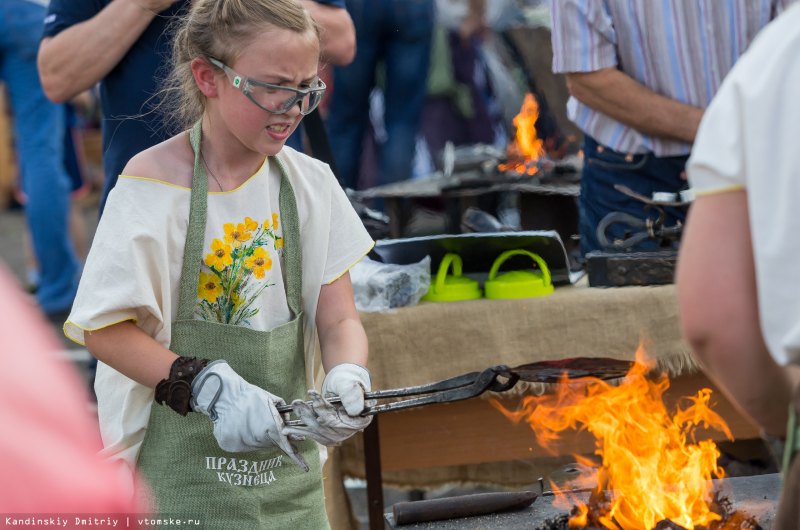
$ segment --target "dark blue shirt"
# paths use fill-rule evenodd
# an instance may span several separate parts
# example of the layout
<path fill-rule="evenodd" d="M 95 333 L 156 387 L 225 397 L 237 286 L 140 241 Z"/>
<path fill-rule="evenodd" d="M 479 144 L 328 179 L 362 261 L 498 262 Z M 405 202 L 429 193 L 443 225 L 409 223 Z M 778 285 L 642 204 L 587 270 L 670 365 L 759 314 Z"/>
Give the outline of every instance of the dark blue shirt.
<path fill-rule="evenodd" d="M 171 132 L 163 114 L 157 109 L 159 82 L 167 76 L 163 69 L 168 65 L 171 52 L 171 37 L 170 24 L 190 5 L 190 0 L 180 0 L 155 18 L 123 58 L 100 83 L 100 96 L 102 117 L 103 160 L 105 187 L 100 207 L 102 211 L 108 193 L 115 184 L 118 176 L 132 156 L 168 138 Z M 44 36 L 51 37 L 72 26 L 92 18 L 113 0 L 50 0 L 48 15 L 45 21 Z M 319 3 L 345 8 L 344 0 L 315 0 Z"/>

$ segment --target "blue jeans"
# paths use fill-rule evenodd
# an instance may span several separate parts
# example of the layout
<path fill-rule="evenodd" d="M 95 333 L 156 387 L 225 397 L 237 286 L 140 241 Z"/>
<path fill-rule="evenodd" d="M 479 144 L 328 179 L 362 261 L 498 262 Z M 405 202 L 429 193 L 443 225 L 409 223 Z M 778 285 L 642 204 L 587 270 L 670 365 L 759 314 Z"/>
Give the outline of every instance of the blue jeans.
<path fill-rule="evenodd" d="M 357 190 L 363 142 L 368 123 L 369 95 L 376 83 L 376 70 L 381 60 L 385 64 L 386 76 L 384 92 L 387 141 L 378 147 L 378 184 L 387 184 L 410 178 L 418 130 L 425 100 L 434 18 L 434 0 L 346 0 L 346 6 L 355 24 L 357 39 L 357 53 L 354 61 L 348 66 L 335 68 L 332 94 L 327 121 L 327 125 L 331 146 L 343 185 Z"/>
<path fill-rule="evenodd" d="M 68 233 L 68 221 L 70 202 L 70 180 L 64 168 L 63 157 L 65 127 L 64 108 L 49 101 L 44 94 L 38 76 L 36 58 L 46 10 L 43 6 L 23 0 L 1 0 L 0 5 L 0 77 L 5 82 L 14 116 L 14 132 L 22 191 L 26 195 L 25 212 L 39 269 L 39 283 L 36 295 L 41 309 L 47 313 L 57 313 L 70 309 L 76 293 L 80 271 L 80 266 Z"/>
<path fill-rule="evenodd" d="M 678 192 L 687 188 L 687 182 L 680 177 L 689 156 L 657 157 L 650 153 L 631 155 L 614 151 L 597 143 L 594 139 L 586 135 L 584 141 L 584 166 L 582 174 L 579 207 L 579 226 L 582 254 L 597 250 L 603 250 L 597 238 L 597 226 L 606 215 L 612 212 L 623 212 L 640 219 L 654 219 L 659 215 L 653 210 L 646 211 L 645 204 L 634 199 L 615 189 L 614 184 L 621 184 L 649 198 L 655 192 Z M 668 227 L 685 221 L 685 211 L 677 208 L 665 208 L 665 223 Z M 625 227 L 614 223 L 605 234 L 609 240 L 625 237 Z M 657 250 L 660 242 L 648 239 L 627 250 L 634 251 Z"/>

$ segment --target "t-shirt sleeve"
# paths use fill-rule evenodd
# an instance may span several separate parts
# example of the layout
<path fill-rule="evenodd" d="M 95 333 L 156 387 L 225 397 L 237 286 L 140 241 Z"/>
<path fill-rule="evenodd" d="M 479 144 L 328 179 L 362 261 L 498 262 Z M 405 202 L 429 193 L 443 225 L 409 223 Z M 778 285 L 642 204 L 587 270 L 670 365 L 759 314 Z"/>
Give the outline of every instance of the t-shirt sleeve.
<path fill-rule="evenodd" d="M 45 19 L 43 37 L 52 37 L 58 34 L 62 31 L 74 25 L 85 21 L 91 18 L 101 11 L 103 7 L 102 3 L 98 0 L 50 0 L 48 8 L 48 13 Z"/>
<path fill-rule="evenodd" d="M 743 98 L 735 79 L 729 77 L 723 84 L 705 113 L 701 122 L 687 167 L 687 174 L 691 187 L 697 196 L 741 189 L 745 186 L 745 148 L 747 141 L 744 137 L 745 126 L 742 111 L 744 103 Z"/>
<path fill-rule="evenodd" d="M 614 67 L 618 64 L 616 50 L 616 34 L 613 21 L 603 2 L 595 0 L 553 0 L 551 10 L 551 33 L 553 53 L 553 73 L 590 72 L 605 68 Z"/>
<path fill-rule="evenodd" d="M 170 286 L 171 254 L 167 248 L 182 248 L 175 231 L 166 229 L 168 212 L 176 210 L 174 204 L 168 204 L 169 193 L 164 193 L 162 185 L 139 181 L 122 177 L 109 196 L 105 210 L 97 228 L 72 310 L 65 327 L 65 334 L 76 343 L 84 344 L 84 331 L 98 330 L 124 321 L 132 321 L 160 343 L 168 343 L 165 322 L 171 322 L 171 296 Z"/>
<path fill-rule="evenodd" d="M 331 217 L 329 223 L 329 242 L 326 263 L 323 275 L 323 284 L 331 283 L 343 275 L 372 249 L 374 243 L 343 190 L 331 173 Z"/>

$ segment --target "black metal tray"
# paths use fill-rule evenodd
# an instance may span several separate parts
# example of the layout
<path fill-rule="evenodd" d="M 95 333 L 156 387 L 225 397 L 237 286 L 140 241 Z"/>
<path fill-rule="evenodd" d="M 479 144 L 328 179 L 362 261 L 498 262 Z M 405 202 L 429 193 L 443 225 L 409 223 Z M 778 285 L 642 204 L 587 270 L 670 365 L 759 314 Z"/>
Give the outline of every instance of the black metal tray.
<path fill-rule="evenodd" d="M 556 231 L 516 231 L 514 232 L 489 232 L 449 235 L 435 235 L 411 238 L 379 240 L 371 253 L 372 258 L 385 263 L 404 264 L 417 263 L 426 256 L 431 256 L 431 272 L 435 274 L 442 259 L 447 252 L 457 253 L 463 260 L 463 273 L 488 273 L 495 259 L 505 250 L 524 249 L 539 255 L 549 267 L 553 284 L 562 285 L 574 283 L 580 276 L 570 273 L 566 251 L 563 242 Z M 526 269 L 531 268 L 531 259 L 524 256 L 514 256 L 503 265 L 502 270 Z"/>

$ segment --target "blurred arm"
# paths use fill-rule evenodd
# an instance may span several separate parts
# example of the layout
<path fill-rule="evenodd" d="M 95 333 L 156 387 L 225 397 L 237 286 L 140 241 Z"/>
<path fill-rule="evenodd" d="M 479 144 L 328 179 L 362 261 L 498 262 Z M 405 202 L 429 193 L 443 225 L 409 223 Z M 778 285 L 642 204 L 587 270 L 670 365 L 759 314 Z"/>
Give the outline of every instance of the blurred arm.
<path fill-rule="evenodd" d="M 349 64 L 355 58 L 356 48 L 355 29 L 351 18 L 346 9 L 326 4 L 321 4 L 314 0 L 302 0 L 302 4 L 311 14 L 321 28 L 322 59 L 326 62 L 341 66 Z"/>
<path fill-rule="evenodd" d="M 691 208 L 682 240 L 677 275 L 677 289 L 682 329 L 695 354 L 707 373 L 751 421 L 773 435 L 784 435 L 792 380 L 797 377 L 775 363 L 767 349 L 760 329 L 754 265 L 750 234 L 746 191 L 735 191 L 699 197 Z"/>
<path fill-rule="evenodd" d="M 48 98 L 58 103 L 65 102 L 85 90 L 90 88 L 102 79 L 115 67 L 145 30 L 157 13 L 169 7 L 175 0 L 113 0 L 94 17 L 64 30 L 54 37 L 43 38 L 38 55 L 38 66 L 43 87 Z"/>
<path fill-rule="evenodd" d="M 616 68 L 606 68 L 586 73 L 570 73 L 566 75 L 567 83 L 570 94 L 585 105 L 610 117 L 642 133 L 657 137 L 693 143 L 704 109 L 684 104 L 654 92 Z"/>

